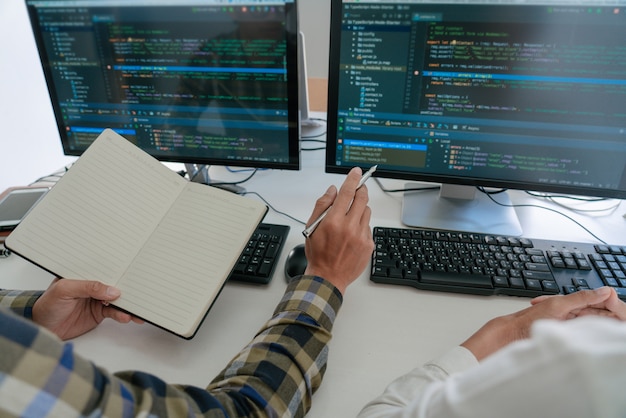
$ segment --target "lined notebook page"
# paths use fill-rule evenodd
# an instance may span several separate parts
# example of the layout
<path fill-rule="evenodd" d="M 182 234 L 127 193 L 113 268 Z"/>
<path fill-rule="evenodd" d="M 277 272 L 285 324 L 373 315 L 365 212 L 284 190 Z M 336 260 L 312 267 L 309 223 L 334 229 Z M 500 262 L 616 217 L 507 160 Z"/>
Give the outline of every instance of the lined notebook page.
<path fill-rule="evenodd" d="M 264 204 L 218 189 L 187 181 L 111 130 L 106 130 L 19 225 L 7 240 L 7 247 L 61 277 L 97 280 L 120 287 L 123 295 L 114 305 L 184 337 L 192 336 L 219 292 L 248 240 L 267 210 Z"/>
<path fill-rule="evenodd" d="M 190 183 L 160 224 L 119 283 L 123 297 L 115 304 L 141 317 L 152 318 L 161 325 L 187 337 L 193 333 L 203 318 L 205 312 L 217 296 L 253 232 L 265 213 L 265 206 L 259 202 L 237 196 L 225 191 L 197 184 Z"/>
<path fill-rule="evenodd" d="M 28 215 L 10 236 L 6 245 L 17 253 L 61 277 L 96 280 L 115 285 L 186 184 L 185 180 L 112 131 L 105 131 Z"/>

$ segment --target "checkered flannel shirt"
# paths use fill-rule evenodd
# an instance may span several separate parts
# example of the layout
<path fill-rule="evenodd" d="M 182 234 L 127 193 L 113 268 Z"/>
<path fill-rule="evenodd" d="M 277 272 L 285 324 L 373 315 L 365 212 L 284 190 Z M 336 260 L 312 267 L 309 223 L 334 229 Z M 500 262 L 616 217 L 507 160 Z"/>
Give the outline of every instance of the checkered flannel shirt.
<path fill-rule="evenodd" d="M 70 342 L 62 342 L 53 334 L 23 318 L 32 318 L 32 306 L 42 292 L 0 291 L 0 416 L 59 417 L 90 416 L 129 417 L 133 416 L 158 417 L 208 416 L 213 417 L 246 417 L 250 416 L 301 417 L 310 409 L 312 395 L 319 386 L 326 368 L 328 349 L 332 326 L 342 302 L 341 292 L 321 278 L 306 276 L 289 284 L 271 319 L 264 325 L 255 337 L 206 388 L 168 384 L 150 374 L 137 371 L 109 373 L 76 354 Z"/>

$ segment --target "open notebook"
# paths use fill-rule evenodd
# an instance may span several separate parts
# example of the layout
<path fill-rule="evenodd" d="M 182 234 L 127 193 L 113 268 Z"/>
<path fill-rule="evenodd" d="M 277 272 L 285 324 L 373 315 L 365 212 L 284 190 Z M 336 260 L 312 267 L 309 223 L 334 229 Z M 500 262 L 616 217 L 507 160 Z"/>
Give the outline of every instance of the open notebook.
<path fill-rule="evenodd" d="M 105 130 L 72 167 L 17 227 L 5 242 L 7 248 L 56 275 L 67 278 L 97 280 L 121 288 L 122 296 L 113 305 L 186 339 L 193 336 L 218 295 L 250 237 L 267 212 L 267 206 L 259 202 L 215 188 L 186 180 L 113 131 Z"/>

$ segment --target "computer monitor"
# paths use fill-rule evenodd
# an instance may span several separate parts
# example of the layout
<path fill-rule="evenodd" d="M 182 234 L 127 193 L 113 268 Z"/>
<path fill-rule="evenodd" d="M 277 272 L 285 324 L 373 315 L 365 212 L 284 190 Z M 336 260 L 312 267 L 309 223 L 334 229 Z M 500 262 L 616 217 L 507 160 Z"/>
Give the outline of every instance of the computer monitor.
<path fill-rule="evenodd" d="M 28 9 L 65 155 L 81 155 L 104 128 L 111 128 L 159 160 L 187 163 L 188 170 L 199 169 L 204 165 L 220 165 L 297 170 L 300 166 L 298 103 L 298 33 L 296 1 L 289 0 L 25 0 Z"/>
<path fill-rule="evenodd" d="M 624 199 L 626 194 L 626 0 L 448 0 L 331 0 L 331 27 L 326 172 L 344 173 L 353 166 L 379 165 L 374 176 L 441 183 L 441 192 L 405 192 L 402 217 L 405 225 L 515 235 L 523 233 L 514 209 L 495 205 L 484 193 L 475 193 L 477 187 L 516 189 Z M 502 202 L 506 196 L 499 194 L 493 198 Z"/>

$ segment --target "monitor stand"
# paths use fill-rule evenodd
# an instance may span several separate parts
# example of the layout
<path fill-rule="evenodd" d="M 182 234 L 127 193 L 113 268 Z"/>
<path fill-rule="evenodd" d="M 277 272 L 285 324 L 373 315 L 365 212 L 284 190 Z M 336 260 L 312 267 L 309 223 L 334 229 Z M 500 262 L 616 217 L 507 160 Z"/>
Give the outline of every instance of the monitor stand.
<path fill-rule="evenodd" d="M 190 180 L 191 181 L 213 186 L 219 188 L 238 194 L 243 194 L 246 192 L 245 188 L 238 185 L 232 184 L 227 183 L 229 182 L 224 182 L 212 180 L 210 178 L 208 170 L 209 166 L 205 165 L 197 164 L 185 163 L 185 169 Z"/>
<path fill-rule="evenodd" d="M 298 93 L 299 97 L 299 119 L 300 137 L 303 138 L 316 136 L 324 133 L 326 125 L 325 121 L 323 121 L 311 118 L 311 111 L 309 101 L 309 91 L 308 82 L 309 82 L 306 63 L 305 38 L 303 34 L 300 30 L 298 33 L 298 81 L 299 89 Z"/>
<path fill-rule="evenodd" d="M 483 233 L 494 235 L 519 236 L 522 234 L 522 228 L 514 208 L 502 206 L 495 203 L 484 193 L 476 193 L 476 186 L 466 186 L 443 184 L 440 190 L 408 191 L 404 193 L 402 213 L 402 221 L 406 226 Z M 507 192 L 497 194 L 497 201 L 505 205 L 512 205 Z M 420 188 L 421 184 L 407 183 L 406 188 Z"/>

